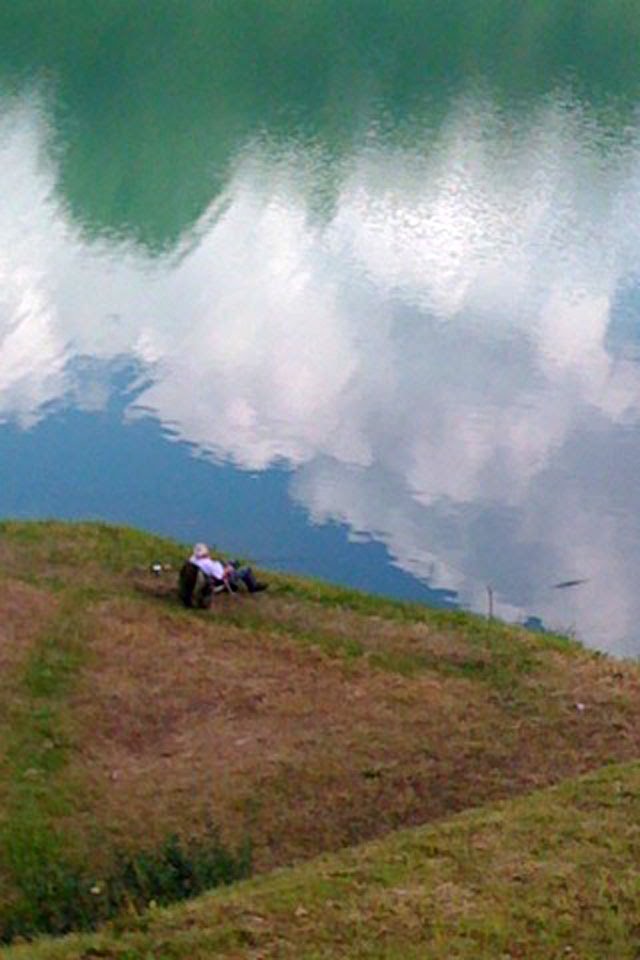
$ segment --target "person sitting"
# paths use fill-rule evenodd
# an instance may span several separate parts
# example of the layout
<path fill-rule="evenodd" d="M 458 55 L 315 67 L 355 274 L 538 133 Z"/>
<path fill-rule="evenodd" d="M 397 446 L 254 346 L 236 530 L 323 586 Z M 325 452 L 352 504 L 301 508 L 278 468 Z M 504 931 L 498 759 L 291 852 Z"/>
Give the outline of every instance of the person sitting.
<path fill-rule="evenodd" d="M 188 607 L 208 608 L 211 603 L 214 593 L 223 591 L 236 592 L 242 583 L 251 594 L 267 589 L 268 584 L 258 581 L 250 567 L 246 566 L 242 567 L 238 562 L 225 562 L 212 558 L 206 543 L 196 543 L 188 561 L 183 566 L 180 572 L 179 591 L 183 604 Z"/>

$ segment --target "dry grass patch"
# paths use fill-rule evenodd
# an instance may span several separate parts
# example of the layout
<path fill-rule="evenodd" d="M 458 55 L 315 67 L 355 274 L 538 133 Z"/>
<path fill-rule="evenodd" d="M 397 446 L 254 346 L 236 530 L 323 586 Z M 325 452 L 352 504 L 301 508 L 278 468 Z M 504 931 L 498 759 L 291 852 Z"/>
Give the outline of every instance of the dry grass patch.
<path fill-rule="evenodd" d="M 544 654 L 543 667 L 535 677 L 528 680 L 530 701 L 537 703 L 540 712 L 544 711 L 544 717 L 538 722 L 544 722 L 547 728 L 548 748 L 558 756 L 568 752 L 574 756 L 575 773 L 584 772 L 607 762 L 623 762 L 640 757 L 640 671 L 637 665 L 584 652 L 569 659 L 552 650 Z"/>
<path fill-rule="evenodd" d="M 407 675 L 426 670 L 462 675 L 489 663 L 492 657 L 489 651 L 471 643 L 463 631 L 448 630 L 419 619 L 388 617 L 341 605 L 331 606 L 326 603 L 273 592 L 255 604 L 230 603 L 224 598 L 219 599 L 213 610 L 240 626 L 254 630 L 274 630 L 288 635 L 309 646 L 351 659 L 364 656 L 376 667 Z"/>
<path fill-rule="evenodd" d="M 0 584 L 0 684 L 6 684 L 17 665 L 23 662 L 34 639 L 55 612 L 57 605 L 56 601 L 48 591 L 40 589 L 15 579 L 1 579 Z"/>
<path fill-rule="evenodd" d="M 91 661 L 72 700 L 77 729 L 85 732 L 78 745 L 77 760 L 94 784 L 95 815 L 113 824 L 114 831 L 140 839 L 185 822 L 202 821 L 206 813 L 236 831 L 250 825 L 257 838 L 259 859 L 265 866 L 324 848 L 330 831 L 334 847 L 352 838 L 356 811 L 359 825 L 365 818 L 380 829 L 400 815 L 398 804 L 390 811 L 381 806 L 381 781 L 398 784 L 404 762 L 415 752 L 415 735 L 434 743 L 458 715 L 461 728 L 468 727 L 469 703 L 476 691 L 468 682 L 423 677 L 408 688 L 404 679 L 368 670 L 365 663 L 354 668 L 279 636 L 253 635 L 217 620 L 175 618 L 128 601 L 112 601 L 99 605 Z"/>
<path fill-rule="evenodd" d="M 616 674 L 602 669 L 607 661 L 574 651 L 569 658 L 553 650 L 535 650 L 536 669 L 521 677 L 515 692 L 449 672 L 422 670 L 409 676 L 374 667 L 366 655 L 354 658 L 295 633 L 293 626 L 312 618 L 314 635 L 362 635 L 368 644 L 392 648 L 445 644 L 449 637 L 421 623 L 389 622 L 352 611 L 305 610 L 302 601 L 275 597 L 218 600 L 211 614 L 185 615 L 157 602 L 114 599 L 95 607 L 92 658 L 72 701 L 77 728 L 83 730 L 75 760 L 91 784 L 92 807 L 86 819 L 100 821 L 119 843 L 151 844 L 172 829 L 199 829 L 211 815 L 233 841 L 250 831 L 255 840 L 256 867 L 265 869 L 380 834 L 551 783 L 611 760 L 640 755 L 640 700 L 630 667 L 623 695 Z M 463 639 L 454 637 L 453 648 L 463 657 Z M 575 703 L 590 703 L 580 712 Z M 625 737 L 616 735 L 624 723 Z"/>

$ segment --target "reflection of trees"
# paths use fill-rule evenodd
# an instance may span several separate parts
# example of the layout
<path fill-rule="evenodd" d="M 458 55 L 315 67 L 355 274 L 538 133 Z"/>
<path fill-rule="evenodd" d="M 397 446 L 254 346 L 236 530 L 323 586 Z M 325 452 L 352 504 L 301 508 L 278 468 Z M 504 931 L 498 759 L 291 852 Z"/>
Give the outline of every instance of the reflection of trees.
<path fill-rule="evenodd" d="M 230 161 L 248 138 L 265 129 L 271 140 L 295 134 L 315 138 L 331 156 L 344 155 L 371 120 L 396 126 L 428 108 L 432 123 L 446 110 L 446 96 L 474 77 L 491 87 L 499 99 L 539 94 L 568 78 L 593 100 L 600 93 L 624 93 L 633 101 L 638 87 L 636 64 L 640 25 L 629 0 L 590 0 L 589 4 L 552 0 L 520 5 L 509 0 L 430 0 L 375 0 L 347 3 L 342 0 L 216 0 L 156 0 L 152 3 L 73 0 L 0 0 L 0 34 L 3 38 L 2 76 L 8 84 L 35 77 L 50 83 L 55 124 L 61 150 L 59 188 L 75 218 L 88 230 L 127 234 L 155 249 L 171 246 L 208 206 L 227 177 Z"/>

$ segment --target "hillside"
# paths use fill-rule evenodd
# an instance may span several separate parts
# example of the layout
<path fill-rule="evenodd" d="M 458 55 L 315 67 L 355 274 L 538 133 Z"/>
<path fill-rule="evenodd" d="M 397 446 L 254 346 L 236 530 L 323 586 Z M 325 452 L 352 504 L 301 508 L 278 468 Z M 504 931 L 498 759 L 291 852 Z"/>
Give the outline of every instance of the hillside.
<path fill-rule="evenodd" d="M 174 582 L 185 548 L 138 532 L 96 524 L 4 523 L 0 524 L 0 743 L 1 936 L 45 930 L 63 931 L 77 925 L 77 917 L 49 906 L 91 888 L 98 918 L 109 914 L 102 891 L 124 856 L 153 856 L 173 834 L 195 851 L 208 845 L 214 824 L 226 849 L 239 852 L 250 840 L 254 872 L 260 873 L 536 789 L 640 755 L 640 669 L 590 652 L 563 638 L 533 634 L 473 616 L 409 606 L 297 578 L 269 575 L 271 590 L 256 597 L 218 597 L 211 612 L 186 612 L 175 601 Z M 148 571 L 157 560 L 173 567 L 158 578 Z M 195 956 L 168 948 L 158 956 Z M 311 883 L 316 867 L 296 875 Z M 125 953 L 89 953 L 85 956 L 130 956 Z"/>
<path fill-rule="evenodd" d="M 636 960 L 640 943 L 640 879 L 640 764 L 609 768 L 589 777 L 483 810 L 465 813 L 441 824 L 397 833 L 383 840 L 210 894 L 184 905 L 148 913 L 103 933 L 1 951 L 2 960 L 205 960 L 215 957 L 237 960 L 319 960 L 325 958 L 404 960 L 559 960 Z"/>

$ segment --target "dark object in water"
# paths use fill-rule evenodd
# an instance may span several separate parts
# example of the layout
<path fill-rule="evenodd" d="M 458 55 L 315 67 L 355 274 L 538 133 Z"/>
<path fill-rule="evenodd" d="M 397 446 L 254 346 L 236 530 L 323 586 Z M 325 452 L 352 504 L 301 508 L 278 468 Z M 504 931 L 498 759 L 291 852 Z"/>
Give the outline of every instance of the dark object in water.
<path fill-rule="evenodd" d="M 588 582 L 588 578 L 584 578 L 582 579 L 578 579 L 563 581 L 552 585 L 552 589 L 564 589 L 573 587 Z"/>

